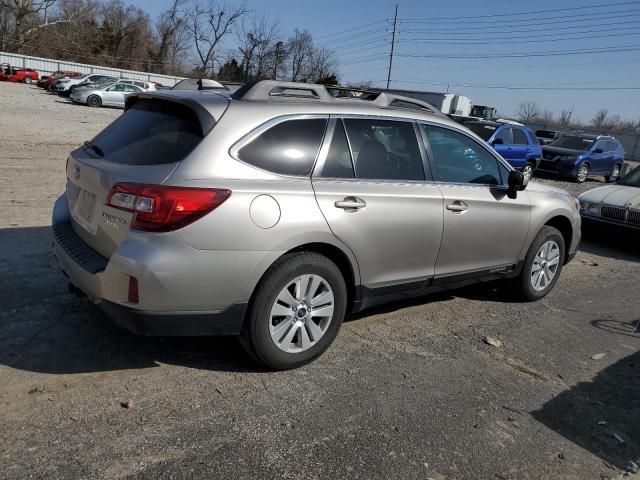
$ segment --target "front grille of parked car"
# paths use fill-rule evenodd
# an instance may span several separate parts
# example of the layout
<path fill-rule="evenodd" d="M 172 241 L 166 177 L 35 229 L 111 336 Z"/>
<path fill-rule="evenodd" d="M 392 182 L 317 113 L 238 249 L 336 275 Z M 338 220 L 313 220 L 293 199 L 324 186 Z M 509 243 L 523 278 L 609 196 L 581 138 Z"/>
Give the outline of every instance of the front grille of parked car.
<path fill-rule="evenodd" d="M 621 207 L 606 206 L 602 206 L 601 211 L 601 216 L 607 218 L 623 222 L 625 221 L 625 217 L 626 209 Z"/>
<path fill-rule="evenodd" d="M 640 225 L 640 210 L 629 210 L 627 219 L 628 223 L 639 225 Z"/>

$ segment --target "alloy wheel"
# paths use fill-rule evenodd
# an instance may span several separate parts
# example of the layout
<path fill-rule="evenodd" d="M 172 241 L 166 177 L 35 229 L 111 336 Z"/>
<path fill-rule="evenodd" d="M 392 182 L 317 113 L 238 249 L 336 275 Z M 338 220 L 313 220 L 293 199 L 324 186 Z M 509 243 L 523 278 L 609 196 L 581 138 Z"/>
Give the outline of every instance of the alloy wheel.
<path fill-rule="evenodd" d="M 289 353 L 298 353 L 307 350 L 315 345 L 326 332 L 332 319 L 334 311 L 334 295 L 330 285 L 323 277 L 313 274 L 307 274 L 299 276 L 287 284 L 277 296 L 271 308 L 269 326 L 269 332 L 272 340 L 279 349 Z"/>
<path fill-rule="evenodd" d="M 543 244 L 534 258 L 530 279 L 533 289 L 537 291 L 541 291 L 548 287 L 554 278 L 558 270 L 560 259 L 560 249 L 558 244 L 554 240 L 549 240 Z"/>
<path fill-rule="evenodd" d="M 588 175 L 588 167 L 585 165 L 581 165 L 579 168 L 577 175 L 578 181 L 582 182 L 586 180 Z"/>

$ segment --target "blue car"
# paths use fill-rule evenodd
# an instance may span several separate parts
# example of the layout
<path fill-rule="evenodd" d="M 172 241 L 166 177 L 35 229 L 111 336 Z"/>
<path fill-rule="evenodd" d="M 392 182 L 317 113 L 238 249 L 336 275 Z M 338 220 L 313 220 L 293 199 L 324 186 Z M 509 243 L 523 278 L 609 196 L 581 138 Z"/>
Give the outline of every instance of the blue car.
<path fill-rule="evenodd" d="M 614 181 L 619 177 L 624 161 L 624 151 L 622 145 L 616 138 L 604 135 L 582 134 L 565 134 L 556 139 L 551 143 L 543 147 L 543 159 L 540 165 L 540 170 L 556 173 L 562 176 L 571 178 L 580 183 L 584 182 L 590 175 L 599 175 L 604 176 L 607 182 Z"/>
<path fill-rule="evenodd" d="M 530 177 L 540 164 L 542 157 L 542 149 L 538 140 L 532 130 L 523 125 L 512 123 L 508 123 L 489 121 L 467 121 L 463 125 L 479 136 L 488 143 L 509 163 L 516 169 L 520 170 L 525 176 Z"/>

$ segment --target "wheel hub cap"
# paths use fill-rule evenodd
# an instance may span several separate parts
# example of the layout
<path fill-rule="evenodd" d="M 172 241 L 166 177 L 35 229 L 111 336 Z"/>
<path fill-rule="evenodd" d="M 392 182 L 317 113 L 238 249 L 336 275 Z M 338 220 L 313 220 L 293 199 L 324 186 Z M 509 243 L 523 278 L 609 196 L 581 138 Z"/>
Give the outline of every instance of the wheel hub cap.
<path fill-rule="evenodd" d="M 544 243 L 534 258 L 531 270 L 531 284 L 534 290 L 541 291 L 547 288 L 551 283 L 555 277 L 560 264 L 560 251 L 559 246 L 555 241 L 551 240 Z"/>
<path fill-rule="evenodd" d="M 319 275 L 307 274 L 298 277 L 287 283 L 277 296 L 271 308 L 269 331 L 272 340 L 278 348 L 288 353 L 297 353 L 307 350 L 317 343 L 327 331 L 333 316 L 334 306 L 334 298 L 332 290 L 328 282 Z"/>

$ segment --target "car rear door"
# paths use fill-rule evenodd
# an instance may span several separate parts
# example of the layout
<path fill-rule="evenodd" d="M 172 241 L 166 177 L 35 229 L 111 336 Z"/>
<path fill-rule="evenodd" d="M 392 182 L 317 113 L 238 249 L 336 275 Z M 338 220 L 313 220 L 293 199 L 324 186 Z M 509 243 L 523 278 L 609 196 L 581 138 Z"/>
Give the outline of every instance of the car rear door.
<path fill-rule="evenodd" d="M 363 285 L 374 295 L 418 288 L 434 275 L 434 270 L 442 235 L 442 195 L 434 182 L 424 158 L 424 147 L 418 139 L 415 123 L 406 120 L 364 117 L 331 118 L 312 181 L 318 204 L 334 235 L 349 247 L 357 258 Z"/>
<path fill-rule="evenodd" d="M 420 128 L 426 143 L 434 178 L 443 195 L 444 209 L 442 244 L 436 266 L 436 279 L 444 281 L 462 276 L 472 276 L 507 271 L 515 267 L 529 229 L 531 207 L 527 193 L 521 192 L 516 199 L 508 199 L 506 186 L 508 170 L 486 147 L 464 132 L 448 127 L 421 123 Z"/>
<path fill-rule="evenodd" d="M 521 129 L 516 127 L 512 127 L 513 144 L 512 145 L 511 155 L 509 162 L 514 168 L 519 169 L 523 168 L 526 164 L 527 157 L 531 149 L 529 145 L 529 141 L 525 132 Z"/>

